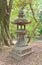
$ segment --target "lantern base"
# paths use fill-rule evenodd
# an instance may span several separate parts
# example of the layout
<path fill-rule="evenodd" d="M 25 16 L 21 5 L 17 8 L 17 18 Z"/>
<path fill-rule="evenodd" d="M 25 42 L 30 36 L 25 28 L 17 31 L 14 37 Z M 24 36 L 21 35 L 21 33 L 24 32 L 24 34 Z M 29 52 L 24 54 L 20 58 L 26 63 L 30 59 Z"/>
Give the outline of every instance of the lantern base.
<path fill-rule="evenodd" d="M 13 49 L 10 53 L 10 57 L 17 60 L 18 61 L 19 61 L 25 58 L 33 52 L 32 47 L 28 46 L 22 47 L 17 47 L 15 45 Z"/>

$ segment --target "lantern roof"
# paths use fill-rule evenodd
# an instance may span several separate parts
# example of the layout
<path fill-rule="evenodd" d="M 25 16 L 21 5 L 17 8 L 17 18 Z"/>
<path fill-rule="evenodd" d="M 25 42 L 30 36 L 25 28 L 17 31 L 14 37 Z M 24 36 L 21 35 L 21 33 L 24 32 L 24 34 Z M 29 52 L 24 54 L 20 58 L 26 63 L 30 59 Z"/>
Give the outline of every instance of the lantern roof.
<path fill-rule="evenodd" d="M 31 21 L 26 21 L 28 20 L 21 18 L 19 18 L 13 22 L 13 24 L 22 25 L 29 24 L 30 22 Z"/>
<path fill-rule="evenodd" d="M 18 18 L 12 23 L 18 25 L 22 25 L 29 24 L 31 22 L 29 21 L 24 18 L 24 13 L 22 9 L 19 13 Z"/>

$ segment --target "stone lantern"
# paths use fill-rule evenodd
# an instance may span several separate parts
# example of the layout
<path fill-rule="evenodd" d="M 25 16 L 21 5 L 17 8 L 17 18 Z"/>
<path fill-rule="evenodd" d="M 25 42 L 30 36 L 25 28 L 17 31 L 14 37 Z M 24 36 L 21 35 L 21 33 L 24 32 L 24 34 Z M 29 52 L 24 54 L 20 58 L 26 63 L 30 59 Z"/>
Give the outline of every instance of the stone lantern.
<path fill-rule="evenodd" d="M 27 24 L 31 23 L 29 22 L 24 18 L 24 14 L 23 9 L 21 9 L 18 16 L 18 20 L 17 18 L 13 23 L 13 24 L 17 25 L 17 30 L 14 32 L 16 32 L 18 36 L 18 40 L 16 44 L 15 44 L 11 53 L 11 57 L 12 57 L 17 60 L 20 60 L 24 58 L 29 54 L 33 52 L 31 47 L 29 46 L 25 40 L 25 37 L 24 37 L 27 31 L 26 30 L 26 24 Z"/>
<path fill-rule="evenodd" d="M 17 19 L 12 23 L 16 25 L 17 25 L 17 30 L 15 32 L 17 33 L 18 37 L 18 43 L 17 41 L 16 46 L 20 46 L 18 47 L 23 46 L 27 46 L 28 45 L 25 40 L 25 37 L 24 37 L 26 33 L 26 24 L 27 24 L 31 23 L 29 22 L 25 19 L 22 17 L 24 17 L 23 10 L 22 10 L 19 12 L 18 19 Z"/>

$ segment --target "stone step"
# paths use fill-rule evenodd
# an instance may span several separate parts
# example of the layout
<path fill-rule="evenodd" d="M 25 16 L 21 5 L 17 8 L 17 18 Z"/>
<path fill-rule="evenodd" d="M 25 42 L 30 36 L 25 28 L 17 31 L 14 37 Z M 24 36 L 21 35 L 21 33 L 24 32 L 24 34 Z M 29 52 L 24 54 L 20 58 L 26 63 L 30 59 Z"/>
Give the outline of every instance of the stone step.
<path fill-rule="evenodd" d="M 15 59 L 18 60 L 24 59 L 25 58 L 33 52 L 32 47 L 31 46 L 27 46 L 21 47 L 14 46 L 11 52 L 10 51 L 10 56 Z"/>
<path fill-rule="evenodd" d="M 27 55 L 31 55 L 29 54 L 33 53 L 33 50 L 30 51 L 24 54 L 19 54 L 11 53 L 11 57 L 14 59 L 18 60 L 19 61 L 27 57 L 29 56 Z"/>
<path fill-rule="evenodd" d="M 12 53 L 22 54 L 26 54 L 24 53 L 31 51 L 31 48 L 33 47 L 27 46 L 29 47 L 25 46 L 27 47 L 17 47 L 19 48 L 14 47 L 14 50 L 13 48 Z"/>

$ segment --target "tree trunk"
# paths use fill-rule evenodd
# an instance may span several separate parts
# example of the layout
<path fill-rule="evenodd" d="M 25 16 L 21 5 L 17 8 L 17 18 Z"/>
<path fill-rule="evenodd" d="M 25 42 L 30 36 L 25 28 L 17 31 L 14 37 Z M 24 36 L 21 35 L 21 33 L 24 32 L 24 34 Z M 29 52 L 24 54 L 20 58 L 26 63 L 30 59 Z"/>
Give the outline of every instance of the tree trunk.
<path fill-rule="evenodd" d="M 1 32 L 1 28 L 2 30 L 3 28 L 2 29 L 1 26 L 1 24 L 5 15 L 5 8 L 4 4 L 5 4 L 4 0 L 0 0 L 0 29 L 0 40 L 2 43 L 2 40 Z M 0 44 L 1 46 L 1 43 Z"/>
<path fill-rule="evenodd" d="M 8 46 L 10 46 L 12 44 L 11 38 L 9 33 L 9 20 L 10 20 L 10 13 L 11 13 L 11 9 L 12 9 L 12 0 L 9 1 L 9 5 L 7 5 L 7 0 L 5 0 L 5 1 L 3 0 L 1 2 L 2 3 L 2 6 L 5 11 L 3 12 L 4 15 L 3 15 L 3 20 L 1 21 L 1 37 L 2 37 L 2 40 L 3 42 L 2 43 Z M 3 5 L 3 3 L 5 4 Z M 3 10 L 1 11 L 2 12 Z M 3 7 L 3 6 L 5 6 Z M 4 1 L 4 2 L 3 2 Z M 11 5 L 11 6 L 10 6 Z M 4 8 L 5 7 L 5 8 Z"/>

